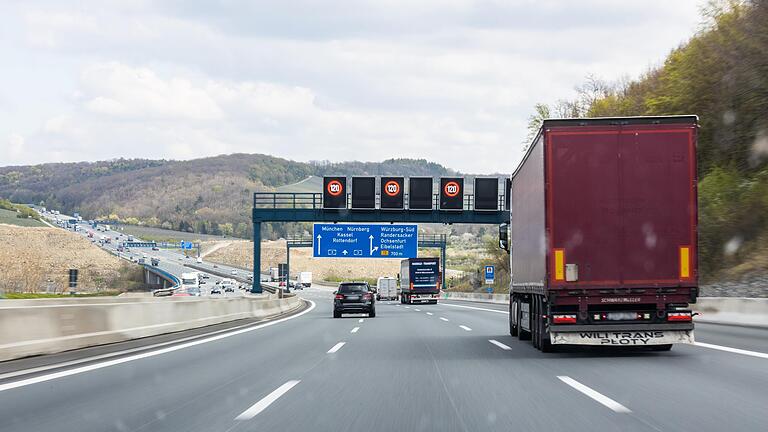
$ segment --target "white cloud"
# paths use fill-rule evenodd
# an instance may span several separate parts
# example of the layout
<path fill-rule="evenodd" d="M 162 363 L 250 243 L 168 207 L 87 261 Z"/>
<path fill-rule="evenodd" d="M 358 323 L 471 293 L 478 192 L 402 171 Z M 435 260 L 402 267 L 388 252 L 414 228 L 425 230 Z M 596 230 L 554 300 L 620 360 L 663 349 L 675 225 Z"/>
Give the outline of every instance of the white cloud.
<path fill-rule="evenodd" d="M 238 151 L 267 153 L 296 159 L 375 160 L 392 157 L 423 157 L 466 172 L 510 172 L 520 157 L 520 145 L 533 104 L 568 97 L 589 72 L 610 79 L 639 74 L 692 34 L 698 21 L 695 0 L 675 2 L 586 0 L 582 2 L 434 0 L 415 2 L 342 1 L 308 2 L 287 0 L 282 2 L 229 2 L 212 6 L 204 2 L 138 2 L 96 3 L 65 7 L 58 3 L 0 5 L 0 50 L 7 52 L 0 80 L 11 84 L 0 95 L 0 114 L 11 120 L 0 125 L 0 136 L 23 135 L 26 143 L 13 160 L 22 163 L 119 157 L 191 158 Z"/>

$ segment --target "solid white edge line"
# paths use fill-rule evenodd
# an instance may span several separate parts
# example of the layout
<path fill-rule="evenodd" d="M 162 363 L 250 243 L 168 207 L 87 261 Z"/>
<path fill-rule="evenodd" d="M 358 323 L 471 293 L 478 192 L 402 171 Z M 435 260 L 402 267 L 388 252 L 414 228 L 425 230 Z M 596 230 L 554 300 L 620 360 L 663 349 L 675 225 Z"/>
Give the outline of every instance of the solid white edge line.
<path fill-rule="evenodd" d="M 466 331 L 471 331 L 473 330 L 469 327 L 464 325 L 459 325 L 459 327 Z"/>
<path fill-rule="evenodd" d="M 235 420 L 250 420 L 261 412 L 296 385 L 301 382 L 298 380 L 290 380 L 279 387 L 260 400 L 236 417 Z"/>
<path fill-rule="evenodd" d="M 339 342 L 326 352 L 329 354 L 332 354 L 337 352 L 340 349 L 347 343 L 345 342 Z"/>
<path fill-rule="evenodd" d="M 470 306 L 458 305 L 446 303 L 442 303 L 443 305 L 453 307 L 463 308 L 491 312 L 505 314 L 509 315 L 509 312 L 507 311 L 484 308 Z"/>
<path fill-rule="evenodd" d="M 768 359 L 768 353 L 764 353 L 734 348 L 712 344 L 700 342 L 694 342 L 693 345 L 728 352 L 745 355 L 761 358 Z"/>
<path fill-rule="evenodd" d="M 0 384 L 0 392 L 12 389 L 52 380 L 129 362 L 168 353 L 214 341 L 253 331 L 287 321 L 301 316 L 313 310 L 316 306 L 315 302 L 309 301 L 311 304 L 309 308 L 297 314 L 251 327 L 246 328 L 234 331 L 165 348 L 154 351 L 146 352 L 130 356 L 84 366 L 72 369 L 34 377 L 4 384 Z"/>
<path fill-rule="evenodd" d="M 354 327 L 351 331 L 350 333 L 356 333 L 359 329 L 361 327 Z"/>
<path fill-rule="evenodd" d="M 438 318 L 443 321 L 447 322 L 450 320 L 448 319 L 444 317 L 443 317 Z"/>
<path fill-rule="evenodd" d="M 504 344 L 493 339 L 489 339 L 489 342 L 495 345 L 504 350 L 511 350 L 511 347 L 508 346 Z"/>
<path fill-rule="evenodd" d="M 610 398 L 575 380 L 568 376 L 557 376 L 557 378 L 573 388 L 612 410 L 619 413 L 631 413 L 632 411 L 626 407 Z"/>

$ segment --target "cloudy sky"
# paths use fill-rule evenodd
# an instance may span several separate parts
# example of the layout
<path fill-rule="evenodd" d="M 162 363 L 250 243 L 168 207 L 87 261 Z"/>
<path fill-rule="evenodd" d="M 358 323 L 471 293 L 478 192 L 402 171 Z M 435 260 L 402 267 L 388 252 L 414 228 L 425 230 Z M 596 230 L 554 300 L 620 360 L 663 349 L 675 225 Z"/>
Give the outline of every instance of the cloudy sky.
<path fill-rule="evenodd" d="M 416 0 L 144 1 L 16 2 L 0 1 L 0 166 L 60 161 L 98 160 L 121 157 L 186 159 L 233 152 L 265 153 L 297 160 L 380 160 L 393 157 L 426 158 L 465 172 L 510 172 L 519 159 L 526 122 L 534 104 L 573 96 L 574 89 L 590 72 L 608 80 L 637 76 L 691 36 L 699 26 L 699 0 L 543 0 Z"/>

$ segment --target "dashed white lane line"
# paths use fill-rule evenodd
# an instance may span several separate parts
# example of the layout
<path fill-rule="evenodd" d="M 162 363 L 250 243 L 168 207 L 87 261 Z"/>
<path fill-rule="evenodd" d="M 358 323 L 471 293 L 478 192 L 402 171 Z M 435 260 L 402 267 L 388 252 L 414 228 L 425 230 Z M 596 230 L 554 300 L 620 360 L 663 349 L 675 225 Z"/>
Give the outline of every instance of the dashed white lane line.
<path fill-rule="evenodd" d="M 421 312 L 421 310 L 417 308 L 413 309 L 417 312 Z"/>
<path fill-rule="evenodd" d="M 446 303 L 442 303 L 442 305 L 446 306 L 462 308 L 491 312 L 503 314 L 507 314 L 508 316 L 509 312 L 508 311 L 483 308 L 470 306 L 458 305 Z"/>
<path fill-rule="evenodd" d="M 339 342 L 326 352 L 329 354 L 335 353 L 339 350 L 344 346 L 346 342 Z"/>
<path fill-rule="evenodd" d="M 236 420 L 250 420 L 261 412 L 296 385 L 301 381 L 299 380 L 290 380 L 273 391 L 236 417 Z"/>
<path fill-rule="evenodd" d="M 619 413 L 631 413 L 632 411 L 626 407 L 610 398 L 575 380 L 567 376 L 558 376 L 559 379 L 573 388 L 612 410 Z"/>
<path fill-rule="evenodd" d="M 410 309 L 410 306 L 405 306 L 406 309 Z"/>
<path fill-rule="evenodd" d="M 357 333 L 357 331 L 358 331 L 360 327 L 354 327 L 351 331 L 350 333 Z"/>
<path fill-rule="evenodd" d="M 361 317 L 358 321 L 359 323 L 363 323 L 364 321 L 363 317 L 362 319 Z"/>
<path fill-rule="evenodd" d="M 734 348 L 717 345 L 700 342 L 694 342 L 694 345 L 697 346 L 739 354 L 751 356 L 761 358 L 768 359 L 768 354 L 764 353 Z"/>
<path fill-rule="evenodd" d="M 439 319 L 446 322 L 450 321 L 448 319 L 444 317 L 440 317 Z"/>
<path fill-rule="evenodd" d="M 511 347 L 508 346 L 502 343 L 492 339 L 490 339 L 489 342 L 504 350 L 511 350 Z"/>
<path fill-rule="evenodd" d="M 91 364 L 72 369 L 52 373 L 12 382 L 7 383 L 0 385 L 0 392 L 68 376 L 74 375 L 120 364 L 164 354 L 207 343 L 260 329 L 293 319 L 297 318 L 310 312 L 316 307 L 315 303 L 310 300 L 311 306 L 298 314 L 254 326 L 241 329 L 172 346 L 153 351 L 136 354 L 99 363 Z"/>
<path fill-rule="evenodd" d="M 472 331 L 472 329 L 471 328 L 464 325 L 460 325 L 459 327 L 466 331 Z"/>
<path fill-rule="evenodd" d="M 431 316 L 434 314 L 431 312 L 426 312 L 426 314 Z"/>

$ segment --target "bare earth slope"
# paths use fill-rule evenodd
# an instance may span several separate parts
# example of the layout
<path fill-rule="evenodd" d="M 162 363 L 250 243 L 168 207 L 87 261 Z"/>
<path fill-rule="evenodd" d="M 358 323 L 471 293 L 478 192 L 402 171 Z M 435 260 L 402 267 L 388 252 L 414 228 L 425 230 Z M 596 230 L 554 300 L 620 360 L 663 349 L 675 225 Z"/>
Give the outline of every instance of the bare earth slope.
<path fill-rule="evenodd" d="M 97 247 L 79 235 L 56 228 L 38 227 L 23 227 L 0 224 L 0 290 L 8 292 L 42 292 L 49 291 L 62 292 L 68 290 L 68 269 L 76 267 L 79 271 L 79 282 L 78 291 L 90 291 L 115 288 L 114 282 L 120 277 L 120 271 L 129 265 Z"/>

